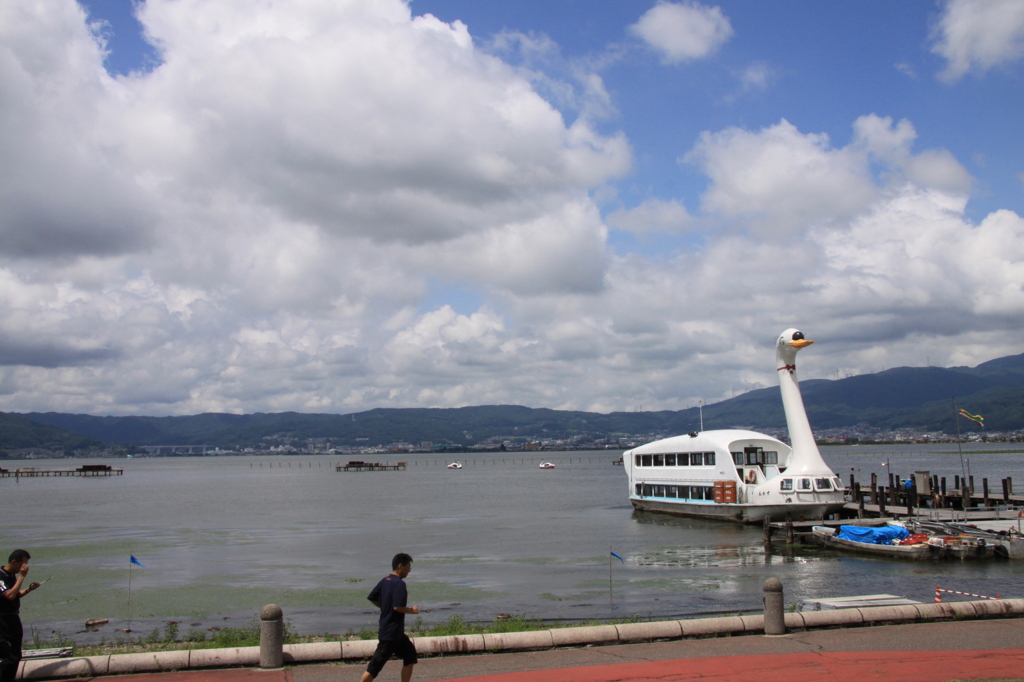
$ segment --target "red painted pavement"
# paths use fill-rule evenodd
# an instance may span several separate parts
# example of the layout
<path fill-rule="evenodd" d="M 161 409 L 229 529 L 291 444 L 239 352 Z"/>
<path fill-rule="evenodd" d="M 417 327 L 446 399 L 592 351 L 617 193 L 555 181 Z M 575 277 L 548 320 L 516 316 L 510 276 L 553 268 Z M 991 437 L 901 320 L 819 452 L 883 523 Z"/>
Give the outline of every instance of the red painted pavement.
<path fill-rule="evenodd" d="M 1021 680 L 1024 676 L 1024 648 L 998 650 L 829 652 L 788 654 L 742 655 L 703 658 L 690 658 L 529 671 L 456 678 L 457 682 L 673 682 L 689 680 L 711 680 L 717 682 L 785 682 L 827 680 L 831 682 L 856 682 L 875 679 L 902 682 L 945 682 L 958 679 Z M 292 670 L 221 669 L 118 676 L 107 679 L 118 682 L 294 682 Z M 397 667 L 391 674 L 385 669 L 378 682 L 397 679 Z M 337 677 L 360 674 L 362 668 Z"/>
<path fill-rule="evenodd" d="M 457 678 L 461 682 L 603 682 L 711 680 L 719 682 L 791 682 L 803 680 L 827 680 L 831 682 L 851 682 L 875 679 L 905 682 L 935 682 L 959 679 L 979 679 L 1020 680 L 1024 675 L 1024 649 L 1004 650 L 894 652 L 826 652 L 810 654 L 780 654 L 678 659 L 639 663 L 628 663 Z"/>

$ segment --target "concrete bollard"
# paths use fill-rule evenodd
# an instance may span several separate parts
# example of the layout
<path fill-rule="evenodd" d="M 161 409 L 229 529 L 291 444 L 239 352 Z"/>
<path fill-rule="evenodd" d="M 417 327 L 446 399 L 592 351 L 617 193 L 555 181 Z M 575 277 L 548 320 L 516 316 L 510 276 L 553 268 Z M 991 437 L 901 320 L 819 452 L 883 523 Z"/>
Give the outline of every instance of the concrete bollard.
<path fill-rule="evenodd" d="M 783 584 L 776 578 L 770 578 L 765 581 L 763 589 L 764 595 L 764 629 L 766 635 L 782 635 L 786 633 L 784 613 L 784 607 Z"/>
<path fill-rule="evenodd" d="M 260 641 L 259 668 L 281 668 L 283 664 L 283 611 L 277 604 L 268 604 L 262 608 L 260 615 Z"/>

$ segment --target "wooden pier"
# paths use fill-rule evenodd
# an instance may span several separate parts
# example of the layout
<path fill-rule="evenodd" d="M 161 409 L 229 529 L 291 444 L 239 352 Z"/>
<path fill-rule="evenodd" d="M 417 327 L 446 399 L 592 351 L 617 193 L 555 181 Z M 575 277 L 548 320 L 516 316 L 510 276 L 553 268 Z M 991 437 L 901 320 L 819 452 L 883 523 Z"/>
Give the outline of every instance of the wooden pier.
<path fill-rule="evenodd" d="M 786 544 L 802 544 L 810 540 L 813 526 L 837 527 L 843 525 L 884 526 L 888 521 L 915 520 L 1002 527 L 1011 521 L 1024 520 L 1024 495 L 1014 494 L 1012 477 L 1001 479 L 1001 491 L 991 489 L 987 478 L 983 478 L 980 491 L 976 489 L 974 477 L 954 476 L 951 486 L 947 486 L 947 479 L 927 472 L 915 472 L 910 478 L 913 484 L 908 488 L 906 480 L 895 474 L 888 474 L 888 485 L 883 485 L 876 474 L 871 474 L 870 485 L 861 485 L 851 473 L 848 491 L 849 500 L 839 512 L 824 520 L 788 519 L 766 519 L 764 526 L 765 542 L 770 544 L 776 538 L 781 536 Z"/>
<path fill-rule="evenodd" d="M 64 477 L 68 476 L 77 477 L 118 476 L 123 475 L 123 469 L 114 469 L 108 465 L 85 465 L 76 469 L 63 469 L 45 470 L 32 467 L 24 467 L 11 471 L 0 467 L 0 478 L 56 477 Z"/>
<path fill-rule="evenodd" d="M 374 462 L 350 461 L 344 465 L 340 465 L 336 467 L 336 471 L 394 471 L 405 470 L 408 464 L 404 461 L 393 464 Z"/>
<path fill-rule="evenodd" d="M 881 517 L 902 518 L 920 516 L 950 521 L 967 520 L 986 520 L 1016 517 L 1018 507 L 1024 507 L 1024 495 L 1014 494 L 1012 477 L 1001 479 L 1001 491 L 990 488 L 988 479 L 983 477 L 981 488 L 976 489 L 974 477 L 954 476 L 951 486 L 947 486 L 947 478 L 916 471 L 910 479 L 915 484 L 908 488 L 898 475 L 889 474 L 887 484 L 883 486 L 876 474 L 872 474 L 869 485 L 863 485 L 850 476 L 850 502 L 843 508 L 844 516 L 860 518 L 877 518 Z"/>

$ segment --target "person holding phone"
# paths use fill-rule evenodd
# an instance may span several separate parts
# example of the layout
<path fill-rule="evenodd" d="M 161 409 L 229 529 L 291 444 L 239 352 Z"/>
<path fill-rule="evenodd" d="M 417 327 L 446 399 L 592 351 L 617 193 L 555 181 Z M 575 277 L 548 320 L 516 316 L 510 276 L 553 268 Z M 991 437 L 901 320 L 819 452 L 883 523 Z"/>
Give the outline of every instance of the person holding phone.
<path fill-rule="evenodd" d="M 39 587 L 40 583 L 34 582 L 23 588 L 23 584 L 29 570 L 29 553 L 22 549 L 16 549 L 9 557 L 8 563 L 0 569 L 0 682 L 14 682 L 22 656 L 22 648 L 23 630 L 19 614 L 21 598 Z"/>

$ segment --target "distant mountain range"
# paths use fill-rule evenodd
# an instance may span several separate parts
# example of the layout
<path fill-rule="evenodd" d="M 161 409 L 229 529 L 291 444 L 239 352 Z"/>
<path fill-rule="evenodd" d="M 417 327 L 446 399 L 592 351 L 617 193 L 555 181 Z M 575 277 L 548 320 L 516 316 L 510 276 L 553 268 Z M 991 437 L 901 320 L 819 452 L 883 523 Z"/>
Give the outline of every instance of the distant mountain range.
<path fill-rule="evenodd" d="M 208 445 L 228 449 L 297 443 L 313 440 L 337 445 L 368 446 L 398 442 L 446 444 L 462 447 L 498 438 L 535 440 L 552 439 L 601 439 L 657 434 L 679 434 L 699 429 L 698 408 L 677 411 L 597 413 L 530 408 L 518 406 L 479 406 L 442 409 L 406 408 L 372 410 L 348 415 L 287 413 L 237 415 L 212 413 L 179 417 L 112 417 L 56 413 L 0 414 L 0 449 L 30 448 L 77 449 L 104 444 L 161 445 Z M 984 416 L 987 431 L 1024 430 L 1024 354 L 995 359 L 973 368 L 905 367 L 836 380 L 808 380 L 800 383 L 811 426 L 818 430 L 866 426 L 884 430 L 905 428 L 949 432 L 954 430 L 951 397 L 955 396 L 959 407 Z M 705 429 L 740 427 L 762 430 L 782 429 L 786 426 L 778 387 L 756 390 L 703 408 Z"/>

